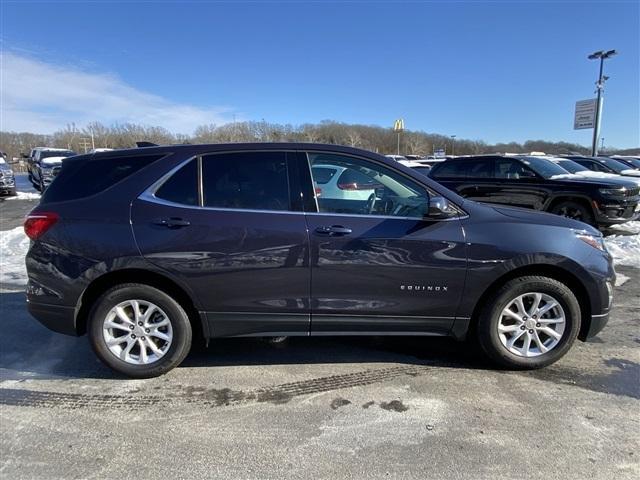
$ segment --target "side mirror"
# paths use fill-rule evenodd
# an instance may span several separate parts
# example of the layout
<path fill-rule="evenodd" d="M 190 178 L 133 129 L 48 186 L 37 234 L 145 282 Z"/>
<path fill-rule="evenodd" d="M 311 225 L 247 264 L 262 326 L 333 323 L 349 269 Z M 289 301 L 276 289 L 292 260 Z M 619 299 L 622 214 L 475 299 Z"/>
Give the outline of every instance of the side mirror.
<path fill-rule="evenodd" d="M 29 155 L 24 153 L 20 153 L 20 157 L 24 159 L 30 158 L 29 157 Z"/>
<path fill-rule="evenodd" d="M 429 199 L 429 203 L 427 217 L 432 218 L 441 219 L 454 217 L 458 215 L 458 211 L 446 198 L 439 196 L 434 196 Z"/>

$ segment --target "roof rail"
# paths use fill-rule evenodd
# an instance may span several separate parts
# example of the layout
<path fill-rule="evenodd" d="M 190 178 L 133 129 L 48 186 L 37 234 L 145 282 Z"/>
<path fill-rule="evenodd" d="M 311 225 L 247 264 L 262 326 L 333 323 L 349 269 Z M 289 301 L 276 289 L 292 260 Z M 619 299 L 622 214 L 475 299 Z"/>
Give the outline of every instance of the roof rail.
<path fill-rule="evenodd" d="M 147 147 L 153 147 L 160 146 L 154 143 L 145 141 L 138 141 L 137 140 L 136 145 L 138 148 Z"/>

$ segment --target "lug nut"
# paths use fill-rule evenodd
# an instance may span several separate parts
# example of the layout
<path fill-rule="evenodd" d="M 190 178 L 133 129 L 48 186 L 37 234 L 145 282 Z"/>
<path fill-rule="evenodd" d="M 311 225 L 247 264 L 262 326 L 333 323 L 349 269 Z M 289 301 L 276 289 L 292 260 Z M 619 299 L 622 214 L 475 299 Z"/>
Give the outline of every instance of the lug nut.
<path fill-rule="evenodd" d="M 138 325 L 141 326 L 144 324 L 142 322 L 138 322 Z"/>
<path fill-rule="evenodd" d="M 534 332 L 533 328 L 532 330 L 531 328 L 529 331 L 529 334 L 533 334 Z"/>
<path fill-rule="evenodd" d="M 521 330 L 525 330 L 526 328 L 524 325 L 520 327 Z"/>
<path fill-rule="evenodd" d="M 541 327 L 541 324 L 540 323 L 536 323 L 536 327 Z"/>
<path fill-rule="evenodd" d="M 134 339 L 136 338 L 136 335 L 135 334 L 131 334 L 131 338 Z"/>
<path fill-rule="evenodd" d="M 538 318 L 536 317 L 538 316 L 534 315 L 532 317 L 534 320 Z"/>
<path fill-rule="evenodd" d="M 145 331 L 146 333 L 150 333 L 150 329 L 146 328 Z"/>
<path fill-rule="evenodd" d="M 134 326 L 132 325 L 130 325 L 129 328 L 130 330 L 134 330 Z"/>
<path fill-rule="evenodd" d="M 142 341 L 145 341 L 145 337 L 143 335 L 141 338 Z"/>
<path fill-rule="evenodd" d="M 523 320 L 525 321 L 529 318 L 527 316 L 523 316 Z"/>

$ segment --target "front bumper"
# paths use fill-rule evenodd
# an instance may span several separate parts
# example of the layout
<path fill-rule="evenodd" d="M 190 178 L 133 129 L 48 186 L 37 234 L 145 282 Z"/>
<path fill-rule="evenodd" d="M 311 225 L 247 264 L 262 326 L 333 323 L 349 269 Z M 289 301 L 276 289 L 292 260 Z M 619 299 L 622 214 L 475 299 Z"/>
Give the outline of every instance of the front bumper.
<path fill-rule="evenodd" d="M 588 340 L 594 337 L 604 329 L 609 320 L 610 312 L 598 315 L 591 315 L 591 321 L 589 327 L 586 331 L 583 336 L 583 340 Z"/>
<path fill-rule="evenodd" d="M 623 223 L 629 221 L 634 220 L 640 217 L 640 205 L 637 201 L 613 202 L 598 202 L 594 201 L 593 203 L 597 225 L 611 225 Z"/>

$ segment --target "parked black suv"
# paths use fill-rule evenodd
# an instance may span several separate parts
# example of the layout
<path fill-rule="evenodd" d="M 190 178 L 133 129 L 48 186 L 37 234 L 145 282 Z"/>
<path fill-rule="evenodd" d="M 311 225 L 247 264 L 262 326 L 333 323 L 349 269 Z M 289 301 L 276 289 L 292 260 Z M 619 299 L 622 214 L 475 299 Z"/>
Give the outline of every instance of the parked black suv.
<path fill-rule="evenodd" d="M 631 220 L 639 216 L 640 187 L 634 182 L 623 179 L 594 179 L 579 177 L 571 177 L 565 169 L 544 158 L 532 156 L 520 156 L 483 155 L 455 158 L 434 166 L 428 175 L 434 180 L 464 197 L 476 201 L 535 209 L 561 215 L 593 225 L 602 227 Z"/>
<path fill-rule="evenodd" d="M 607 321 L 612 299 L 613 266 L 600 233 L 582 222 L 534 211 L 484 205 L 463 199 L 425 176 L 380 155 L 348 147 L 280 143 L 151 147 L 81 156 L 63 161 L 61 172 L 24 223 L 32 242 L 26 260 L 29 279 L 27 294 L 29 312 L 50 329 L 72 335 L 88 334 L 92 347 L 105 364 L 135 378 L 162 374 L 181 363 L 194 339 L 237 336 L 408 335 L 452 336 L 461 340 L 471 331 L 486 353 L 498 363 L 515 368 L 539 368 L 556 361 L 568 351 L 576 337 L 584 340 L 598 333 Z M 368 178 L 365 188 L 356 183 L 339 187 L 359 194 L 328 198 L 313 182 L 313 164 L 353 170 L 352 178 Z"/>

